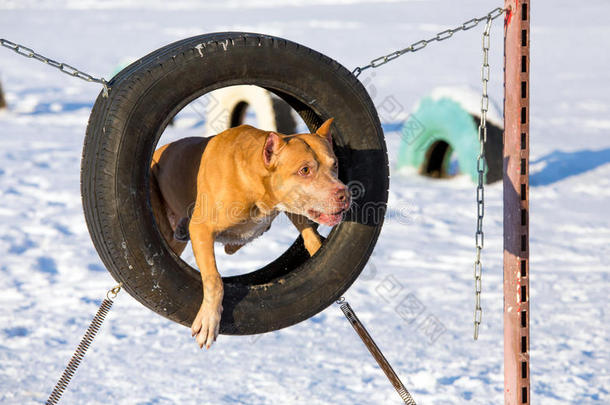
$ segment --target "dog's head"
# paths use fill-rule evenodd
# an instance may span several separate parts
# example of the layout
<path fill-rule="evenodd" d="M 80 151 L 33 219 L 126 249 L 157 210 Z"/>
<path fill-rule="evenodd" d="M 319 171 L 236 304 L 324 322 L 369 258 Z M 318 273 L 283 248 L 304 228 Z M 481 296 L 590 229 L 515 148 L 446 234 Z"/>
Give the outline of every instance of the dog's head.
<path fill-rule="evenodd" d="M 341 220 L 344 213 L 350 206 L 350 195 L 346 186 L 338 178 L 338 161 L 333 151 L 330 127 L 333 120 L 332 118 L 324 122 L 314 134 L 281 135 L 271 131 L 267 136 L 262 153 L 262 159 L 269 173 L 267 191 L 275 197 L 276 207 L 281 210 L 305 216 L 314 221 L 329 226 L 337 225 Z"/>

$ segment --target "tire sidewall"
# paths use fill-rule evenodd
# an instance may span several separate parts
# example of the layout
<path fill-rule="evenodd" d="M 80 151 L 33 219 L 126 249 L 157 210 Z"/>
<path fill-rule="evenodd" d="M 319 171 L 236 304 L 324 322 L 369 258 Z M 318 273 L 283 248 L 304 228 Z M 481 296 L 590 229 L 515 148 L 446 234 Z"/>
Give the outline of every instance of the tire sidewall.
<path fill-rule="evenodd" d="M 256 283 L 243 276 L 225 278 L 225 299 L 220 333 L 235 334 L 261 333 L 288 326 L 308 318 L 328 306 L 350 286 L 360 273 L 372 251 L 383 221 L 388 185 L 387 158 L 382 130 L 371 100 L 361 84 L 339 64 L 313 51 L 288 41 L 261 35 L 233 33 L 206 35 L 182 41 L 156 51 L 134 63 L 110 82 L 110 99 L 98 98 L 91 117 L 83 154 L 83 200 L 87 222 L 96 248 L 112 275 L 124 284 L 129 293 L 152 310 L 188 327 L 199 308 L 202 298 L 200 274 L 173 254 L 157 230 L 153 219 L 148 191 L 148 168 L 156 143 L 169 120 L 189 102 L 214 89 L 236 84 L 255 84 L 279 94 L 290 94 L 322 119 L 334 117 L 334 140 L 341 167 L 340 177 L 347 183 L 358 182 L 365 191 L 358 202 L 368 209 L 350 212 L 350 217 L 332 231 L 321 250 L 312 258 L 303 261 L 303 249 L 293 248 L 301 257 L 299 265 L 290 271 L 264 283 Z"/>

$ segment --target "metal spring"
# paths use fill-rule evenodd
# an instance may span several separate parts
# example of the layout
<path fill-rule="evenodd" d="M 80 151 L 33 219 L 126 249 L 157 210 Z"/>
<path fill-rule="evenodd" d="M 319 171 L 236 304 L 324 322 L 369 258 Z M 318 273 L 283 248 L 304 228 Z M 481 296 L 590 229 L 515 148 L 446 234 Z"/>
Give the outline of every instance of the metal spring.
<path fill-rule="evenodd" d="M 415 401 L 391 366 L 362 323 L 356 315 L 349 303 L 342 298 L 337 303 L 341 303 L 340 308 L 365 345 L 397 392 L 406 405 L 416 405 Z"/>
<path fill-rule="evenodd" d="M 58 382 L 47 400 L 46 405 L 54 405 L 58 403 L 64 391 L 67 387 L 77 369 L 101 326 L 113 303 L 112 299 L 106 298 L 103 301 L 98 311 L 94 317 L 90 325 Z"/>
<path fill-rule="evenodd" d="M 416 405 L 416 404 L 412 397 L 405 387 L 403 387 L 398 390 L 397 391 L 402 400 L 408 405 Z"/>

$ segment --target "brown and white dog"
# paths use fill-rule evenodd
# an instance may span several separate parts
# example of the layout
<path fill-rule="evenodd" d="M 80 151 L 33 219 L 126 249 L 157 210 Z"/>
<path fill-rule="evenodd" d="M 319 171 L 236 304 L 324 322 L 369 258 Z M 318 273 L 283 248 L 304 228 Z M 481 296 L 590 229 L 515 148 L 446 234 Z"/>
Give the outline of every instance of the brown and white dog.
<path fill-rule="evenodd" d="M 320 247 L 322 242 L 313 222 L 333 226 L 340 222 L 344 212 L 350 207 L 350 196 L 347 188 L 338 178 L 337 159 L 333 151 L 330 129 L 333 119 L 329 119 L 313 134 L 284 135 L 244 125 L 229 129 L 211 138 L 185 138 L 159 148 L 154 154 L 151 166 L 151 204 L 158 228 L 177 256 L 182 253 L 190 236 L 196 262 L 201 274 L 203 287 L 203 301 L 191 328 L 199 346 L 209 348 L 218 335 L 222 310 L 223 284 L 215 263 L 214 241 L 222 243 L 226 253 L 231 254 L 266 231 L 280 212 L 285 212 L 302 236 L 307 250 L 313 256 Z"/>

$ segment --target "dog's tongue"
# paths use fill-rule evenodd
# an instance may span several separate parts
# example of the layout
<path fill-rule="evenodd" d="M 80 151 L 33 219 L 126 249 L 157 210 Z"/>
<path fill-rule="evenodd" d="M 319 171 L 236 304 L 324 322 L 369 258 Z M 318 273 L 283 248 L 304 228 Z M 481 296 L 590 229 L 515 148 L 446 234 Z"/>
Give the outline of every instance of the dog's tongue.
<path fill-rule="evenodd" d="M 342 216 L 342 214 L 326 214 L 322 213 L 318 216 L 317 221 L 320 223 L 327 226 L 334 226 L 341 222 Z"/>

